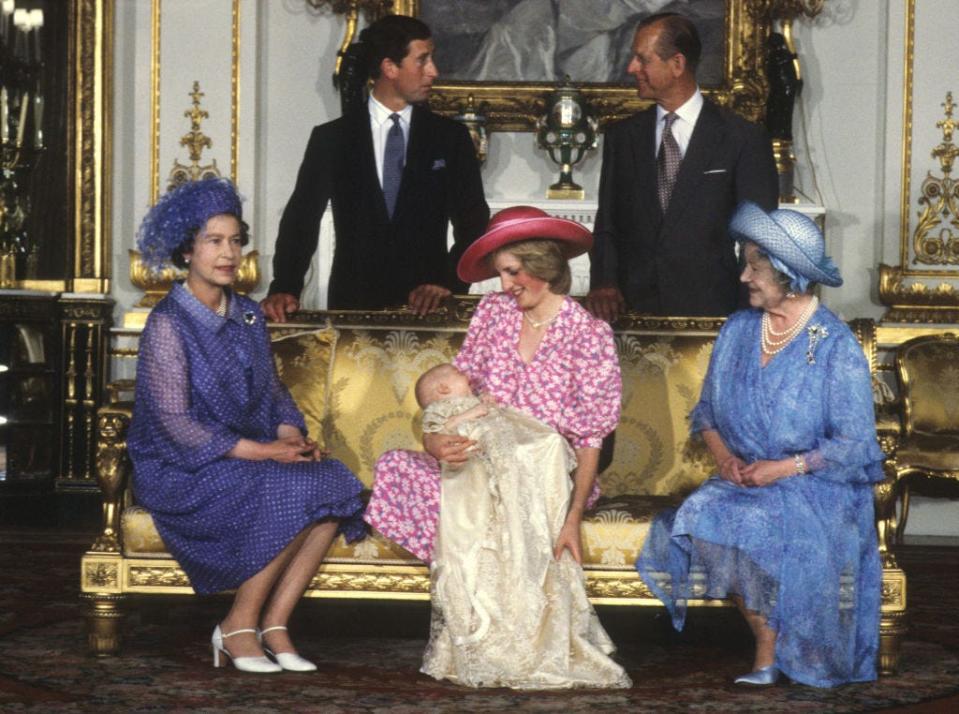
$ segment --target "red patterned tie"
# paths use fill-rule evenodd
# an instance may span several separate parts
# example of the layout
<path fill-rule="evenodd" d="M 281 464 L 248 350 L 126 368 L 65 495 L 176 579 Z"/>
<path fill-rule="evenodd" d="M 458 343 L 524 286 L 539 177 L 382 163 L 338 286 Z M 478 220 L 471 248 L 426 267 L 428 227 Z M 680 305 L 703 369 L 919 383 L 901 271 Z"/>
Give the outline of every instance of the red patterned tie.
<path fill-rule="evenodd" d="M 678 117 L 675 113 L 670 112 L 664 116 L 664 125 L 661 142 L 657 158 L 658 182 L 658 196 L 661 207 L 665 214 L 676 182 L 682 158 L 679 146 L 671 131 L 671 126 Z"/>

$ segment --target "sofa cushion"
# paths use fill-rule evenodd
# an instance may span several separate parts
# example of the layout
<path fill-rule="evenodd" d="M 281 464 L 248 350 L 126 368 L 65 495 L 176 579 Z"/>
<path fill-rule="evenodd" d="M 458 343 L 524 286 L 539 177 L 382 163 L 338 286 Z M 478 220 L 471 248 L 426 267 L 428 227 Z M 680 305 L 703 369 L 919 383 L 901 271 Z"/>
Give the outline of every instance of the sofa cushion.
<path fill-rule="evenodd" d="M 591 569 L 631 570 L 645 539 L 653 516 L 664 507 L 678 504 L 678 498 L 658 496 L 625 496 L 613 498 L 601 498 L 587 514 L 583 526 L 583 548 L 584 564 Z M 403 549 L 374 532 L 370 537 L 348 545 L 342 537 L 336 538 L 327 555 L 326 562 L 339 562 L 381 564 L 411 564 L 421 562 Z M 157 532 L 150 514 L 143 507 L 133 506 L 124 509 L 121 522 L 125 555 L 129 557 L 154 558 L 170 558 Z"/>
<path fill-rule="evenodd" d="M 338 332 L 331 327 L 317 330 L 273 333 L 272 346 L 274 359 L 279 377 L 287 387 L 293 399 L 303 413 L 309 433 L 321 446 L 325 446 L 325 420 L 329 398 L 330 378 L 334 361 Z"/>
<path fill-rule="evenodd" d="M 621 420 L 616 430 L 613 460 L 601 476 L 602 493 L 607 496 L 687 494 L 710 475 L 714 464 L 701 439 L 690 437 L 687 417 L 697 402 L 711 353 L 715 332 L 711 330 L 654 333 L 625 330 L 617 333 L 616 342 L 623 379 L 623 396 Z"/>
<path fill-rule="evenodd" d="M 121 517 L 121 529 L 124 554 L 129 557 L 167 558 L 171 557 L 167 552 L 164 544 L 158 533 L 151 515 L 146 509 L 140 506 L 129 506 L 123 510 Z"/>

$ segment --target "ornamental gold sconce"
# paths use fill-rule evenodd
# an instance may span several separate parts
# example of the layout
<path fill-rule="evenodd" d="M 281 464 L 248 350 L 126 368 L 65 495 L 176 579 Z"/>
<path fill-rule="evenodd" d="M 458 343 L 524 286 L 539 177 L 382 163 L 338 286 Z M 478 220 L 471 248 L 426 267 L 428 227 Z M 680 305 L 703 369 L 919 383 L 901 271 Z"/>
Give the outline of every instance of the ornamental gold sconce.
<path fill-rule="evenodd" d="M 175 281 L 184 280 L 188 271 L 177 268 L 170 264 L 157 271 L 150 271 L 143 262 L 139 251 L 129 250 L 130 278 L 133 285 L 146 293 L 143 298 L 137 303 L 135 307 L 152 307 L 165 296 Z M 254 290 L 259 282 L 260 276 L 258 265 L 258 251 L 252 249 L 243 256 L 233 287 L 237 293 L 245 295 Z"/>
<path fill-rule="evenodd" d="M 581 161 L 587 151 L 596 147 L 598 122 L 591 114 L 589 107 L 580 91 L 567 79 L 546 98 L 546 113 L 537 120 L 536 145 L 546 150 L 551 160 L 560 165 L 560 180 L 548 188 L 547 199 L 564 199 L 581 200 L 586 196 L 583 188 L 572 180 L 572 168 Z"/>
<path fill-rule="evenodd" d="M 769 89 L 766 105 L 765 125 L 771 137 L 773 152 L 779 177 L 779 200 L 783 203 L 797 203 L 794 176 L 796 158 L 793 148 L 792 122 L 795 103 L 801 92 L 803 84 L 800 65 L 792 32 L 792 24 L 797 17 L 804 16 L 811 19 L 821 13 L 826 0 L 773 0 L 770 6 L 770 18 L 779 24 L 780 32 L 772 31 L 767 38 L 765 67 Z"/>
<path fill-rule="evenodd" d="M 204 149 L 212 148 L 213 140 L 203 133 L 201 126 L 203 120 L 209 118 L 209 113 L 201 107 L 201 98 L 205 95 L 200 90 L 198 81 L 194 81 L 189 95 L 192 99 L 191 107 L 184 112 L 184 117 L 190 120 L 190 131 L 181 137 L 179 145 L 188 149 L 190 164 L 185 164 L 175 159 L 168 178 L 167 191 L 171 190 L 186 182 L 221 177 L 215 158 L 208 164 L 201 164 Z M 138 251 L 129 250 L 130 280 L 134 286 L 144 291 L 144 296 L 135 307 L 152 307 L 169 291 L 174 281 L 186 279 L 187 272 L 169 264 L 157 271 L 152 271 L 144 264 Z M 258 251 L 252 250 L 243 256 L 233 287 L 239 294 L 246 294 L 254 290 L 259 282 Z"/>
<path fill-rule="evenodd" d="M 959 266 L 959 182 L 950 175 L 959 151 L 952 138 L 958 125 L 953 115 L 956 107 L 951 91 L 947 93 L 942 105 L 945 117 L 935 123 L 942 132 L 942 141 L 932 148 L 930 155 L 939 161 L 942 176 L 937 176 L 930 170 L 921 185 L 917 202 L 921 208 L 916 226 L 911 238 L 912 256 L 911 263 L 928 266 Z M 956 280 L 959 275 L 954 269 L 937 272 L 917 271 L 919 277 L 941 278 L 937 286 L 930 286 L 924 281 L 916 280 L 907 284 L 906 278 L 912 271 L 899 266 L 880 265 L 880 278 L 879 289 L 881 302 L 891 308 L 882 319 L 892 322 L 949 323 L 959 322 L 959 291 L 945 279 Z M 902 238 L 904 244 L 908 238 L 904 231 Z M 903 259 L 905 262 L 906 248 L 903 244 Z"/>
<path fill-rule="evenodd" d="M 959 265 L 959 235 L 955 231 L 959 230 L 959 183 L 950 176 L 954 162 L 959 153 L 959 148 L 953 142 L 953 134 L 958 124 L 952 115 L 956 106 L 953 101 L 952 93 L 948 91 L 945 102 L 941 104 L 945 111 L 945 118 L 936 123 L 936 127 L 942 130 L 944 140 L 932 149 L 931 155 L 940 162 L 942 176 L 936 176 L 930 171 L 920 187 L 920 197 L 917 202 L 923 206 L 913 237 L 914 262 L 935 265 Z"/>

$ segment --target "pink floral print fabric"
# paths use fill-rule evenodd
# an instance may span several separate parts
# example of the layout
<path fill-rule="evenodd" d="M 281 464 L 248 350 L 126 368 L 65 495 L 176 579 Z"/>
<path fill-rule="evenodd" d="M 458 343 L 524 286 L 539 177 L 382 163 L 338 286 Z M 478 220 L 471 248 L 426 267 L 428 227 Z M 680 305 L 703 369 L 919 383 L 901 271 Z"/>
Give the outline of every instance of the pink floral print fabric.
<path fill-rule="evenodd" d="M 512 297 L 504 293 L 493 293 L 483 297 L 471 321 L 467 335 L 454 363 L 469 376 L 475 392 L 491 394 L 498 402 L 523 411 L 556 429 L 575 448 L 600 447 L 603 438 L 614 429 L 619 420 L 622 388 L 619 364 L 610 326 L 596 319 L 568 297 L 529 364 L 523 361 L 517 349 L 523 316 Z M 439 510 L 440 466 L 432 456 L 422 452 L 395 450 L 382 455 L 376 464 L 373 491 L 365 518 L 374 528 L 424 561 L 431 561 Z M 590 499 L 590 504 L 599 496 L 596 484 Z"/>

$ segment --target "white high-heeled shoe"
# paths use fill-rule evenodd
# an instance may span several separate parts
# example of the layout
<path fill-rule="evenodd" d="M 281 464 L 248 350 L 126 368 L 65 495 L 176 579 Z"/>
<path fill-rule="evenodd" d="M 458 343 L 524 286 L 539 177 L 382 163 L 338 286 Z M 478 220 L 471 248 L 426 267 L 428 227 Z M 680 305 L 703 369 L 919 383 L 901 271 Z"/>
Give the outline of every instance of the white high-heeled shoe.
<path fill-rule="evenodd" d="M 297 654 L 288 652 L 276 653 L 264 646 L 264 651 L 269 655 L 275 659 L 277 664 L 284 670 L 299 672 L 311 672 L 317 670 L 317 666 L 313 663 Z M 286 626 L 273 626 L 258 632 L 258 637 L 262 645 L 264 635 L 269 632 L 276 630 L 288 631 Z"/>
<path fill-rule="evenodd" d="M 211 642 L 213 653 L 213 665 L 217 668 L 222 666 L 220 656 L 221 652 L 231 662 L 237 670 L 255 673 L 273 673 L 283 671 L 282 667 L 265 656 L 248 657 L 233 657 L 226 649 L 223 644 L 223 640 L 241 633 L 257 633 L 256 629 L 242 629 L 223 634 L 218 624 L 213 631 Z"/>

